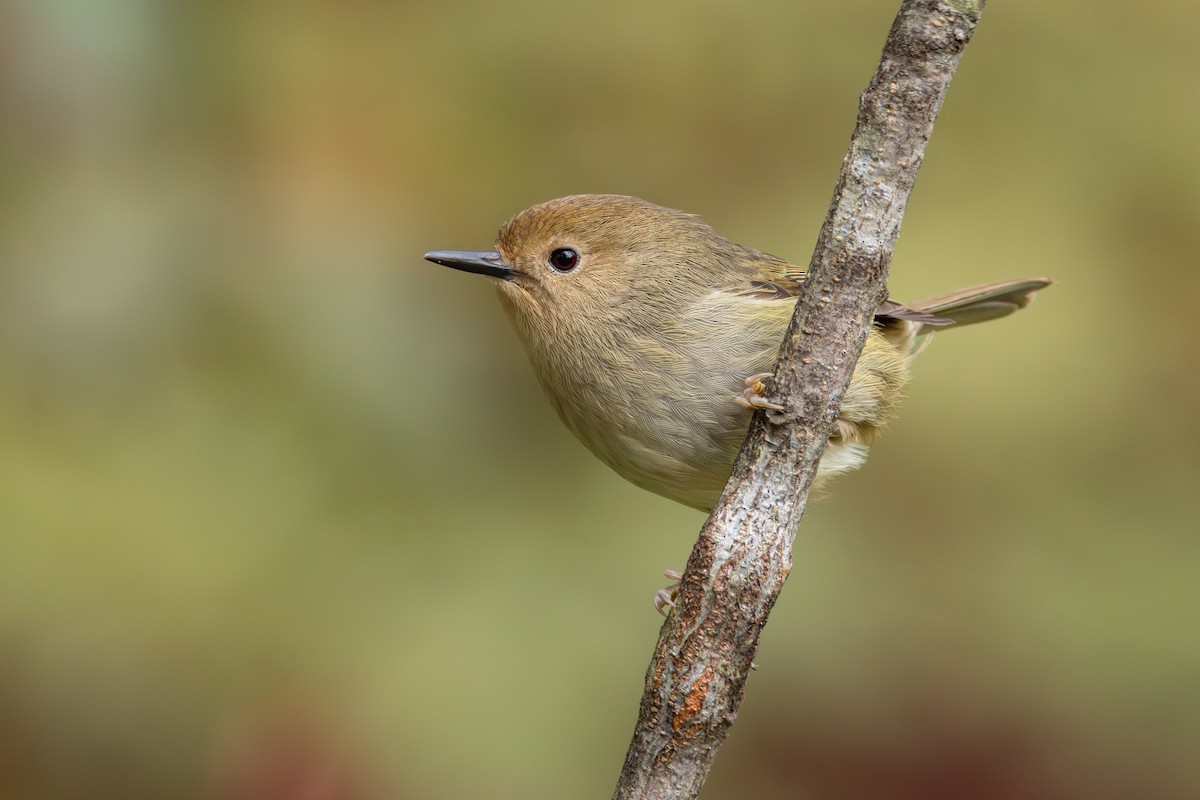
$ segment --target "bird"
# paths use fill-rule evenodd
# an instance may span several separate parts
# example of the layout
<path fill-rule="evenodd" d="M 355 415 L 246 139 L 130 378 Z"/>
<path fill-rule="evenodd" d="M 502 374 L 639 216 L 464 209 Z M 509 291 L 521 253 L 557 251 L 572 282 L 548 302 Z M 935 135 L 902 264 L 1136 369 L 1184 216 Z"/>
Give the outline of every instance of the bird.
<path fill-rule="evenodd" d="M 598 458 L 636 486 L 708 513 L 720 496 L 756 408 L 782 408 L 767 395 L 768 382 L 806 270 L 781 258 L 731 242 L 695 215 L 625 195 L 581 194 L 550 200 L 516 213 L 500 230 L 493 251 L 431 251 L 423 257 L 436 264 L 490 277 L 547 397 L 564 424 Z M 893 420 L 910 376 L 910 365 L 934 332 L 1004 317 L 1026 306 L 1053 279 L 1036 277 L 976 285 L 909 304 L 888 300 L 879 306 L 816 474 L 816 485 L 862 466 L 875 437 Z"/>

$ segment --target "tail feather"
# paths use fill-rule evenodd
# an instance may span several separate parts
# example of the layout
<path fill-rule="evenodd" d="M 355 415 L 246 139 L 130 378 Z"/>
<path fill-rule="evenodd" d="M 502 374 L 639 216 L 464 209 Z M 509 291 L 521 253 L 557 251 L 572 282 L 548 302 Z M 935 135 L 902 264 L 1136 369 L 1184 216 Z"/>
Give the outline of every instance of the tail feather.
<path fill-rule="evenodd" d="M 1036 292 L 1052 284 L 1054 280 L 1045 276 L 1020 280 L 989 283 L 958 290 L 904 305 L 920 314 L 927 314 L 952 321 L 956 326 L 968 325 L 1004 317 L 1030 304 Z"/>

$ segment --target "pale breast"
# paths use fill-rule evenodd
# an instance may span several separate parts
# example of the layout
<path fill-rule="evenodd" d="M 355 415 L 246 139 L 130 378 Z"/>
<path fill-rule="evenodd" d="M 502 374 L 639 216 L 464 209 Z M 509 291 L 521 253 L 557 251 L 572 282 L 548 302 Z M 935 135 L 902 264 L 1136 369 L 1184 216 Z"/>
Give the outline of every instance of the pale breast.
<path fill-rule="evenodd" d="M 707 508 L 724 485 L 751 416 L 732 401 L 740 381 L 730 372 L 698 366 L 692 354 L 676 351 L 671 354 L 655 353 L 662 343 L 629 337 L 621 356 L 596 373 L 582 363 L 574 364 L 539 376 L 544 389 L 566 425 L 596 456 L 637 486 L 694 507 Z"/>
<path fill-rule="evenodd" d="M 691 305 L 677 320 L 657 318 L 651 323 L 615 325 L 602 330 L 592 327 L 590 336 L 573 337 L 573 348 L 547 346 L 545 337 L 531 336 L 518 319 L 518 327 L 543 388 L 564 424 L 599 458 L 635 485 L 703 511 L 711 508 L 727 480 L 752 415 L 733 401 L 743 390 L 745 377 L 771 370 L 794 302 L 764 301 L 716 292 Z M 820 466 L 819 479 L 854 469 L 866 459 L 865 443 L 831 443 Z"/>

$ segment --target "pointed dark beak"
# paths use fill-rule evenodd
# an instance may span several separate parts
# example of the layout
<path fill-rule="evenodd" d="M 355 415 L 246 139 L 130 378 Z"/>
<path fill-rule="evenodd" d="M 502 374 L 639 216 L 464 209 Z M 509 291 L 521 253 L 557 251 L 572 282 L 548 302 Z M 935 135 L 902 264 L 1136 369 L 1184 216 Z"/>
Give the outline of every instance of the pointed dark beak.
<path fill-rule="evenodd" d="M 514 269 L 503 263 L 500 253 L 494 252 L 447 251 L 433 251 L 425 254 L 424 258 L 429 261 L 441 265 L 472 273 L 481 274 L 503 279 L 510 279 L 517 273 Z"/>

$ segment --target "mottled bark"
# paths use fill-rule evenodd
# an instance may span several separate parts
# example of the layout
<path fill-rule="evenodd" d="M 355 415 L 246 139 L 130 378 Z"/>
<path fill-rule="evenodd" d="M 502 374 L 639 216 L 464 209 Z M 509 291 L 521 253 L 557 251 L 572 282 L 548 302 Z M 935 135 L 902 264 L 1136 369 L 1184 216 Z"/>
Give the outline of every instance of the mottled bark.
<path fill-rule="evenodd" d="M 776 368 L 777 384 L 772 398 L 788 410 L 756 414 L 724 494 L 701 531 L 684 573 L 676 606 L 664 624 L 648 673 L 635 731 L 613 800 L 695 798 L 736 715 L 762 629 L 791 567 L 791 545 L 819 461 L 878 304 L 885 298 L 887 273 L 903 214 L 935 119 L 960 56 L 980 16 L 984 0 L 905 0 L 890 31 L 877 72 L 862 95 L 856 126 Z"/>

